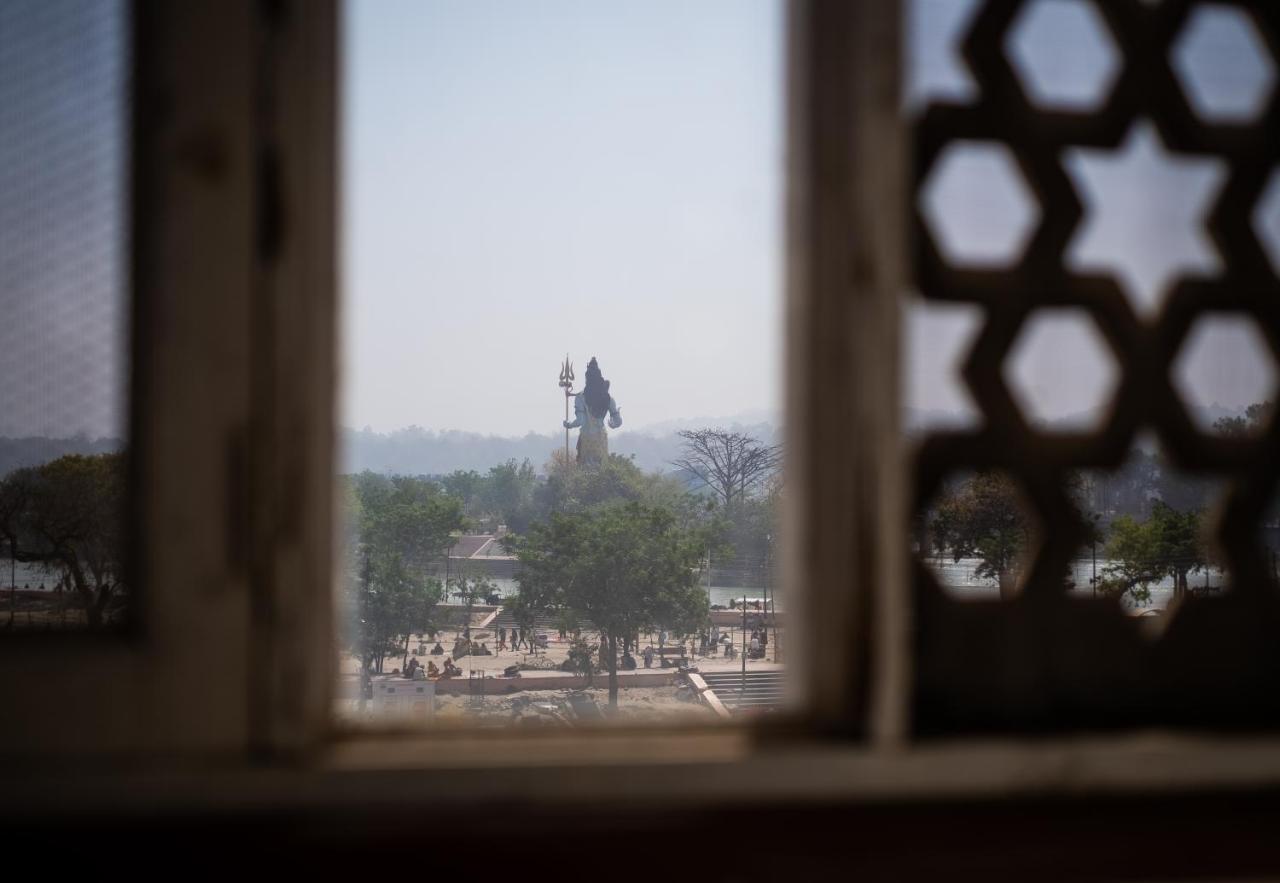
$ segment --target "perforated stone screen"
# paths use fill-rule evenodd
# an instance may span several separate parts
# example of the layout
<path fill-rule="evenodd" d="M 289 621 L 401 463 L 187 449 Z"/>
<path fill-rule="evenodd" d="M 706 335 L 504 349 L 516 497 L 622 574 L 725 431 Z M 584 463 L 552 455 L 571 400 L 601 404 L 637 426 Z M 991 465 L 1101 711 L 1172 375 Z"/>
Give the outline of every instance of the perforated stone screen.
<path fill-rule="evenodd" d="M 1206 430 L 1181 396 L 1175 364 L 1195 361 L 1181 352 L 1202 323 L 1253 324 L 1264 361 L 1280 358 L 1280 261 L 1275 253 L 1274 177 L 1280 160 L 1280 109 L 1274 84 L 1280 33 L 1280 4 L 1059 0 L 982 2 L 965 21 L 958 54 L 975 88 L 926 105 L 914 122 L 914 285 L 925 299 L 978 305 L 985 313 L 961 374 L 983 418 L 975 427 L 931 433 L 917 447 L 915 505 L 923 510 L 951 475 L 974 469 L 999 470 L 1017 480 L 1042 527 L 1042 541 L 1019 594 L 1007 600 L 969 601 L 946 592 L 924 561 L 915 566 L 915 723 L 921 733 L 1171 725 L 1272 726 L 1280 722 L 1280 600 L 1259 530 L 1280 476 L 1280 425 L 1270 419 L 1254 434 L 1221 435 Z M 1108 600 L 1072 590 L 1064 575 L 1090 533 L 1069 492 L 1083 471 L 1118 470 L 1144 433 L 1156 437 L 1178 469 L 1214 479 L 1226 488 L 1212 531 L 1227 583 L 1225 590 L 1188 597 L 1155 632 Z M 1025 342 L 1039 317 L 1066 310 L 1081 318 L 1116 374 L 1096 426 L 1045 427 L 1027 415 L 1028 396 L 1006 361 L 1028 359 Z M 977 149 L 1011 164 L 1017 182 L 1004 184 L 1036 209 L 1017 214 L 1017 231 L 983 261 L 956 260 L 956 243 L 973 230 L 942 230 L 930 215 L 945 158 Z M 1165 220 L 1183 222 L 1184 232 L 1139 268 L 1128 260 L 1135 228 L 1107 219 L 1113 186 L 1138 161 L 1168 169 L 1169 188 L 1155 203 Z M 1084 94 L 1054 86 L 1054 72 L 1071 66 L 1057 49 L 1038 67 L 1034 26 L 1060 18 L 1101 32 L 1093 47 L 1107 62 Z"/>

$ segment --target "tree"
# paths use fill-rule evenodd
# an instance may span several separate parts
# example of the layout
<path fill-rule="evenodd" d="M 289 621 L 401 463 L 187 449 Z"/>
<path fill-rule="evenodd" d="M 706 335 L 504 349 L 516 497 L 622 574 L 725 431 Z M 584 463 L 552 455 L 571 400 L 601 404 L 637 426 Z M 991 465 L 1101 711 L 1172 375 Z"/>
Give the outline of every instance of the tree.
<path fill-rule="evenodd" d="M 1249 405 L 1246 409 L 1244 416 L 1218 418 L 1214 423 L 1212 428 L 1220 434 L 1228 437 L 1241 438 L 1254 436 L 1264 429 L 1271 419 L 1274 409 L 1274 405 L 1270 400 Z"/>
<path fill-rule="evenodd" d="M 1203 538 L 1203 513 L 1200 509 L 1180 512 L 1158 500 L 1153 506 L 1151 519 L 1156 525 L 1159 549 L 1168 573 L 1175 581 L 1175 597 L 1183 596 L 1189 591 L 1188 578 L 1189 573 L 1202 571 L 1208 564 L 1208 551 Z"/>
<path fill-rule="evenodd" d="M 452 532 L 463 527 L 462 503 L 426 479 L 406 476 L 385 476 L 367 471 L 350 477 L 345 498 L 349 509 L 348 562 L 357 571 L 348 576 L 348 599 L 356 628 L 350 638 L 351 650 L 368 666 L 380 672 L 386 655 L 399 651 L 414 631 L 430 631 L 436 606 L 443 598 L 443 587 L 429 575 L 430 569 L 453 544 Z"/>
<path fill-rule="evenodd" d="M 519 463 L 513 458 L 502 464 L 492 467 L 480 486 L 479 495 L 484 511 L 499 517 L 510 530 L 519 533 L 525 530 L 532 518 L 533 493 L 537 485 L 537 478 L 530 461 L 526 459 Z"/>
<path fill-rule="evenodd" d="M 536 490 L 533 509 L 535 519 L 544 519 L 556 512 L 581 512 L 599 506 L 626 500 L 639 501 L 659 478 L 655 476 L 648 476 L 628 458 L 615 454 L 611 454 L 595 468 L 585 468 L 571 460 L 565 463 L 553 463 L 545 483 Z"/>
<path fill-rule="evenodd" d="M 67 455 L 37 467 L 16 470 L 0 481 L 0 533 L 16 561 L 41 564 L 58 573 L 77 594 L 90 628 L 99 629 L 109 622 L 119 596 L 126 590 L 123 580 L 123 514 L 125 456 L 119 453 L 90 456 Z"/>
<path fill-rule="evenodd" d="M 460 501 L 443 493 L 438 485 L 424 478 L 405 476 L 385 476 L 367 471 L 352 477 L 355 509 L 352 515 L 358 528 L 358 542 L 381 554 L 393 552 L 402 556 L 406 566 L 424 572 L 439 559 L 453 543 L 452 532 L 462 528 L 464 520 Z"/>
<path fill-rule="evenodd" d="M 678 434 L 683 440 L 683 455 L 671 464 L 694 476 L 710 489 L 719 501 L 727 508 L 739 500 L 744 499 L 763 482 L 778 471 L 781 460 L 781 446 L 764 444 L 756 439 L 741 433 L 720 429 L 707 428 L 699 430 L 682 430 Z"/>
<path fill-rule="evenodd" d="M 1002 598 L 1011 597 L 1017 581 L 1018 572 L 1031 538 L 1031 527 L 1015 483 L 1006 474 L 994 472 L 978 472 L 965 480 L 954 490 L 944 495 L 929 520 L 929 532 L 935 549 L 941 554 L 949 553 L 955 562 L 968 558 L 978 558 L 976 573 L 979 577 L 996 581 Z"/>
<path fill-rule="evenodd" d="M 378 555 L 367 549 L 360 567 L 355 599 L 356 607 L 349 620 L 355 623 L 355 633 L 350 641 L 353 651 L 361 659 L 362 671 L 373 670 L 381 674 L 386 656 L 398 654 L 413 631 L 429 631 L 432 626 L 432 615 L 443 594 L 439 581 L 418 574 L 406 566 L 403 557 L 394 553 Z"/>
<path fill-rule="evenodd" d="M 708 598 L 697 582 L 697 571 L 703 550 L 702 537 L 679 526 L 670 510 L 627 501 L 598 508 L 590 512 L 556 513 L 532 526 L 527 534 L 515 542 L 520 568 L 518 574 L 518 607 L 526 611 L 567 611 L 577 623 L 591 622 L 601 635 L 600 657 L 608 669 L 610 708 L 617 708 L 618 643 L 623 638 L 661 626 L 685 634 L 701 626 L 708 614 Z"/>
<path fill-rule="evenodd" d="M 470 516 L 480 515 L 479 503 L 480 491 L 484 481 L 483 477 L 477 472 L 473 470 L 456 470 L 442 478 L 440 482 L 446 494 L 458 499 L 462 505 L 466 514 Z"/>
<path fill-rule="evenodd" d="M 1128 515 L 1121 515 L 1113 521 L 1106 547 L 1107 563 L 1098 587 L 1104 594 L 1121 596 L 1128 592 L 1137 602 L 1146 603 L 1150 598 L 1150 585 L 1164 577 L 1157 538 L 1149 522 L 1140 522 Z"/>
<path fill-rule="evenodd" d="M 1202 524 L 1204 516 L 1200 510 L 1181 512 L 1160 501 L 1154 501 L 1149 519 L 1139 522 L 1128 516 L 1122 516 L 1113 522 L 1106 552 L 1110 562 L 1104 569 L 1105 576 L 1104 589 L 1113 593 L 1129 593 L 1140 602 L 1150 601 L 1150 584 L 1168 577 L 1174 579 L 1174 597 L 1181 597 L 1189 591 L 1188 574 L 1204 569 L 1208 564 L 1208 552 L 1203 540 Z"/>

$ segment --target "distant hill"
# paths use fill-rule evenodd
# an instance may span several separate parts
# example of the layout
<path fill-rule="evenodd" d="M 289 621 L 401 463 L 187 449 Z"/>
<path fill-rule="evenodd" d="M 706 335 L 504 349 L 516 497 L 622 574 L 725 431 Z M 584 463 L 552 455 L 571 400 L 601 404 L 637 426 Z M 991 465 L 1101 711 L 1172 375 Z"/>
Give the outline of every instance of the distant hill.
<path fill-rule="evenodd" d="M 0 437 L 0 477 L 16 469 L 40 465 L 68 454 L 94 455 L 119 451 L 126 447 L 122 439 L 103 438 L 91 439 L 81 435 L 69 438 L 25 437 L 21 438 Z"/>
<path fill-rule="evenodd" d="M 541 472 L 554 450 L 564 447 L 564 432 L 515 436 L 497 436 L 453 430 L 437 431 L 411 427 L 387 433 L 345 428 L 340 430 L 340 471 L 347 473 L 368 470 L 380 472 L 438 475 L 461 469 L 482 472 L 509 459 L 528 460 Z M 773 444 L 781 441 L 781 422 L 775 413 L 757 411 L 717 418 L 687 418 L 611 433 L 610 444 L 612 452 L 634 457 L 638 466 L 649 471 L 667 471 L 680 453 L 681 441 L 676 434 L 679 429 L 715 426 L 743 432 Z M 63 438 L 31 437 L 17 438 L 0 437 L 0 477 L 17 468 L 39 465 L 67 454 L 100 454 L 122 450 L 126 443 L 122 439 L 77 437 Z M 905 431 L 914 436 L 931 428 L 957 428 L 974 425 L 972 413 L 923 411 L 905 408 L 902 420 Z M 1243 409 L 1226 407 L 1216 404 L 1197 409 L 1194 416 L 1208 423 L 1222 417 L 1243 416 Z"/>
<path fill-rule="evenodd" d="M 496 436 L 452 430 L 438 431 L 411 427 L 387 433 L 362 430 L 342 429 L 340 437 L 342 470 L 346 472 L 371 471 L 437 475 L 459 470 L 487 471 L 491 467 L 510 459 L 530 461 L 538 471 L 542 472 L 553 451 L 564 447 L 564 433 L 545 434 L 529 433 L 523 436 Z M 619 431 L 610 435 L 610 452 L 633 457 L 639 467 L 648 471 L 666 471 L 681 451 L 681 440 L 676 434 L 678 428 L 716 426 L 743 432 L 770 442 L 780 441 L 780 430 L 772 423 L 744 424 L 729 417 L 663 424 L 656 427 Z M 571 436 L 571 445 L 576 439 L 576 430 Z"/>

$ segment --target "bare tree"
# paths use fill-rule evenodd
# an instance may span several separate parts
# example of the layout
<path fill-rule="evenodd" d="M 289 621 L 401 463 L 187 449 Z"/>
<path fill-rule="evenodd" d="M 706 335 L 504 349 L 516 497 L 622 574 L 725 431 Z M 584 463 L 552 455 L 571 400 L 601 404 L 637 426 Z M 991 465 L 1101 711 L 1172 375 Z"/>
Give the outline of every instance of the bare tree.
<path fill-rule="evenodd" d="M 757 439 L 741 433 L 709 428 L 697 430 L 684 430 L 677 433 L 683 440 L 683 456 L 673 461 L 673 465 L 696 476 L 715 493 L 719 500 L 727 507 L 745 498 L 749 492 L 776 472 L 781 460 L 781 445 L 765 445 Z"/>

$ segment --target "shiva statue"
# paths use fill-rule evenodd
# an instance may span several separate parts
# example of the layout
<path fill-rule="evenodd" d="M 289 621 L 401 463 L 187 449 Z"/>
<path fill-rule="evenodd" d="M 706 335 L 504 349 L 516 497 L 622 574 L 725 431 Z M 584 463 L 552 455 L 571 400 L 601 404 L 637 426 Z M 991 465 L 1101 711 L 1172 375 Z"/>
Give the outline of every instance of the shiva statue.
<path fill-rule="evenodd" d="M 602 464 L 608 455 L 607 434 L 604 417 L 608 416 L 608 427 L 616 429 L 622 425 L 621 413 L 615 401 L 609 394 L 610 382 L 603 378 L 597 360 L 593 356 L 587 367 L 584 389 L 574 396 L 574 421 L 564 420 L 565 430 L 581 427 L 577 443 L 577 463 L 582 466 Z"/>

